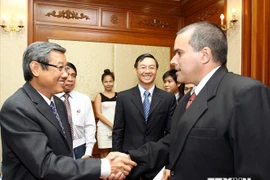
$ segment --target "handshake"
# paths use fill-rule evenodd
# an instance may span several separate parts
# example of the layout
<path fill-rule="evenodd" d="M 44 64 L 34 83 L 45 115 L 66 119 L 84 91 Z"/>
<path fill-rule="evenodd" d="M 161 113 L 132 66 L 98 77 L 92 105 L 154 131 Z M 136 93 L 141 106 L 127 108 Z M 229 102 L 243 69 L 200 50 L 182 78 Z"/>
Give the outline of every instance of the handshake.
<path fill-rule="evenodd" d="M 106 158 L 108 159 L 111 167 L 111 173 L 109 177 L 106 179 L 111 180 L 121 180 L 123 179 L 129 174 L 133 167 L 137 165 L 134 161 L 132 161 L 129 155 L 123 153 L 117 152 L 110 152 L 107 156 Z"/>

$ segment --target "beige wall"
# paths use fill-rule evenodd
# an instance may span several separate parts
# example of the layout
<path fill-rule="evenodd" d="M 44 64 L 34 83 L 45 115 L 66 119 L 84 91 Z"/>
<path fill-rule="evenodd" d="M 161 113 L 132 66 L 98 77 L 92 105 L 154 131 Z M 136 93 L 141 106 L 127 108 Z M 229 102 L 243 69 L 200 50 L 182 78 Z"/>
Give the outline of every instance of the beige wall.
<path fill-rule="evenodd" d="M 227 66 L 230 72 L 231 71 L 235 73 L 240 74 L 241 74 L 241 48 L 241 39 L 242 35 L 241 33 L 242 25 L 241 27 L 242 21 L 242 16 L 241 18 L 242 12 L 242 0 L 227 0 L 227 16 L 228 14 L 227 24 L 231 18 L 231 12 L 234 7 L 236 10 L 236 18 L 238 21 L 235 28 L 236 29 L 230 30 L 227 32 L 228 46 L 228 61 Z"/>
<path fill-rule="evenodd" d="M 24 82 L 22 74 L 22 54 L 27 46 L 27 30 L 25 27 L 24 31 L 18 34 L 3 33 L 1 29 L 0 36 L 0 108 L 5 100 L 21 86 Z M 0 16 L 4 15 L 7 17 L 7 21 L 13 16 L 17 18 L 22 15 L 26 26 L 27 12 L 27 0 L 0 0 Z M 2 160 L 2 149 L 0 144 L 0 163 Z"/>
<path fill-rule="evenodd" d="M 23 52 L 27 46 L 27 28 L 24 28 L 24 31 L 20 33 L 4 33 L 1 29 L 0 36 L 0 40 L 1 38 L 0 45 L 0 108 L 2 105 L 2 103 L 24 83 L 22 71 L 22 56 Z M 0 0 L 1 2 L 0 12 L 1 18 L 4 14 L 7 18 L 7 23 L 13 15 L 18 20 L 20 15 L 23 16 L 24 21 L 24 25 L 26 26 L 27 12 L 27 0 Z"/>
<path fill-rule="evenodd" d="M 144 53 L 149 53 L 153 54 L 158 61 L 160 66 L 158 70 L 157 75 L 155 82 L 159 88 L 163 88 L 163 84 L 162 77 L 165 72 L 170 68 L 170 48 L 168 47 L 147 46 L 122 44 L 107 43 L 85 42 L 76 41 L 54 40 L 50 40 L 50 42 L 54 42 L 61 45 L 67 49 L 66 56 L 67 60 L 75 64 L 78 72 L 76 87 L 76 91 L 77 90 L 90 96 L 91 100 L 94 100 L 97 93 L 102 92 L 104 89 L 101 82 L 101 76 L 105 69 L 109 69 L 115 73 L 115 79 L 114 90 L 118 92 L 128 89 L 136 85 L 138 81 L 137 76 L 133 70 L 133 66 L 135 61 L 138 56 Z"/>

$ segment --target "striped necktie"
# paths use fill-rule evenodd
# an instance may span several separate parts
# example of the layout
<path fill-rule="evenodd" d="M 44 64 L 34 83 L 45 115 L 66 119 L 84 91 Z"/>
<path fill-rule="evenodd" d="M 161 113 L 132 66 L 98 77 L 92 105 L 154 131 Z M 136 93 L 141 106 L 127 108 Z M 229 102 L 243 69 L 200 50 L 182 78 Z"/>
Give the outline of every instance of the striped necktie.
<path fill-rule="evenodd" d="M 69 94 L 65 94 L 64 96 L 65 98 L 64 103 L 66 107 L 68 116 L 68 120 L 71 130 L 72 140 L 74 140 L 74 132 L 72 118 L 71 105 L 70 107 L 69 97 L 70 95 Z"/>
<path fill-rule="evenodd" d="M 150 107 L 150 103 L 149 99 L 150 93 L 149 91 L 145 91 L 144 94 L 143 108 L 144 108 L 145 120 L 147 123 Z"/>
<path fill-rule="evenodd" d="M 65 135 L 65 131 L 61 120 L 58 113 L 56 108 L 53 102 L 54 101 L 51 101 L 50 106 L 50 107 L 54 114 L 63 132 Z"/>

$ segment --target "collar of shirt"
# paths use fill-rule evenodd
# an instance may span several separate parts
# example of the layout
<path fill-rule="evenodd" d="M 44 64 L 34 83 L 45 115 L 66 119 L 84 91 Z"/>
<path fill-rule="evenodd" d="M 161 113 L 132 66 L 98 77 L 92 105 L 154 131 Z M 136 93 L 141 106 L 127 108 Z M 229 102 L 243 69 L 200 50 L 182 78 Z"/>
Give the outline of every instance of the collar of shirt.
<path fill-rule="evenodd" d="M 66 93 L 65 92 L 61 92 L 61 93 L 56 94 L 56 96 L 62 99 L 63 100 L 64 100 L 64 96 Z M 72 91 L 68 93 L 70 97 L 70 98 L 74 98 L 75 92 L 73 89 Z"/>
<path fill-rule="evenodd" d="M 178 93 L 176 94 L 175 95 L 176 101 L 178 101 L 180 94 Z"/>
<path fill-rule="evenodd" d="M 143 103 L 144 99 L 144 92 L 146 91 L 143 87 L 138 84 L 138 86 L 140 93 L 142 101 Z M 151 101 L 152 97 L 155 86 L 154 84 L 153 87 L 152 87 L 148 90 L 150 93 L 149 99 L 151 103 Z"/>
<path fill-rule="evenodd" d="M 200 82 L 196 87 L 195 85 L 191 91 L 191 95 L 194 91 L 197 96 L 199 93 L 209 80 L 213 75 L 221 66 L 219 66 L 215 68 L 206 75 Z"/>
<path fill-rule="evenodd" d="M 51 99 L 49 99 L 38 91 L 38 92 L 43 98 L 50 107 L 51 101 L 55 104 L 54 101 L 54 99 L 52 95 Z"/>

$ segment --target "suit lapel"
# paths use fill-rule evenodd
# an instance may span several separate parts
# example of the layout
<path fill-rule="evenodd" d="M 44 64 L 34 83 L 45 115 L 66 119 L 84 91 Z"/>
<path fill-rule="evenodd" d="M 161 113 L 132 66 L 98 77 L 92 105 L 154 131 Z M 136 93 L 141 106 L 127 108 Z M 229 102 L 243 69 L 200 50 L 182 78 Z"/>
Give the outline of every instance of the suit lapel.
<path fill-rule="evenodd" d="M 69 139 L 71 138 L 70 136 L 67 140 L 57 120 L 50 107 L 43 98 L 29 83 L 25 83 L 25 84 L 23 87 L 27 94 L 33 102 L 34 103 L 36 104 L 36 109 L 52 124 L 56 127 L 59 132 L 66 143 L 67 143 L 68 147 L 72 149 L 72 144 L 69 142 L 73 142 Z M 60 106 L 59 107 L 59 102 L 55 101 L 56 105 L 60 118 L 61 119 L 65 129 L 69 132 L 67 125 L 66 124 L 64 120 L 63 122 L 64 117 L 62 113 L 59 113 L 64 111 L 62 110 L 58 110 Z"/>
<path fill-rule="evenodd" d="M 138 86 L 137 86 L 132 89 L 132 96 L 133 94 L 132 100 L 135 105 L 138 109 L 142 116 L 145 117 L 144 113 L 144 109 L 143 108 L 141 96 Z M 161 99 L 160 88 L 159 90 L 156 86 L 155 89 L 154 89 L 151 101 L 151 103 L 148 117 L 150 118 L 151 115 L 159 103 L 160 103 Z"/>
<path fill-rule="evenodd" d="M 151 101 L 151 103 L 148 117 L 150 117 L 153 112 L 157 106 L 160 102 L 161 100 L 161 96 L 160 91 L 156 86 L 155 89 L 154 89 Z"/>
<path fill-rule="evenodd" d="M 72 142 L 71 133 L 70 124 L 69 126 L 68 120 L 67 113 L 66 115 L 67 110 L 64 108 L 63 103 L 61 99 L 55 96 L 54 95 L 54 99 L 57 109 L 58 107 L 58 113 L 62 122 L 63 126 L 65 130 L 65 136 L 69 146 L 71 150 L 73 149 L 72 145 L 73 144 L 69 142 Z M 59 125 L 58 123 L 58 126 L 60 129 L 62 133 L 62 130 Z"/>
<path fill-rule="evenodd" d="M 173 139 L 171 143 L 171 149 L 170 153 L 171 167 L 176 163 L 183 150 L 184 145 L 189 133 L 199 119 L 208 108 L 208 104 L 207 106 L 209 100 L 215 97 L 218 87 L 220 82 L 227 72 L 227 68 L 225 66 L 221 66 L 214 74 L 205 85 L 192 103 L 186 111 L 185 107 L 190 95 L 184 98 L 183 97 L 183 101 L 180 101 L 182 107 L 178 107 L 176 112 L 173 117 L 173 121 L 179 121 L 176 127 L 175 131 L 173 135 Z"/>
<path fill-rule="evenodd" d="M 137 106 L 137 108 L 143 117 L 145 116 L 144 113 L 142 102 L 141 96 L 140 93 L 138 86 L 137 86 L 133 88 L 132 91 L 132 98 L 131 98 L 135 106 L 136 108 Z"/>
<path fill-rule="evenodd" d="M 174 138 L 172 143 L 171 144 L 173 151 L 171 151 L 171 154 L 173 162 L 172 164 L 174 164 L 180 155 L 183 149 L 184 144 L 188 135 L 190 131 L 194 125 L 199 119 L 199 118 L 207 109 L 207 93 L 202 91 L 201 91 L 199 97 L 198 95 L 187 110 L 185 110 L 186 103 L 181 104 L 180 112 L 184 113 L 179 122 L 176 129 Z M 188 100 L 189 98 L 191 96 L 188 96 Z M 181 113 L 177 113 L 178 115 Z M 173 117 L 176 118 L 178 117 Z"/>

